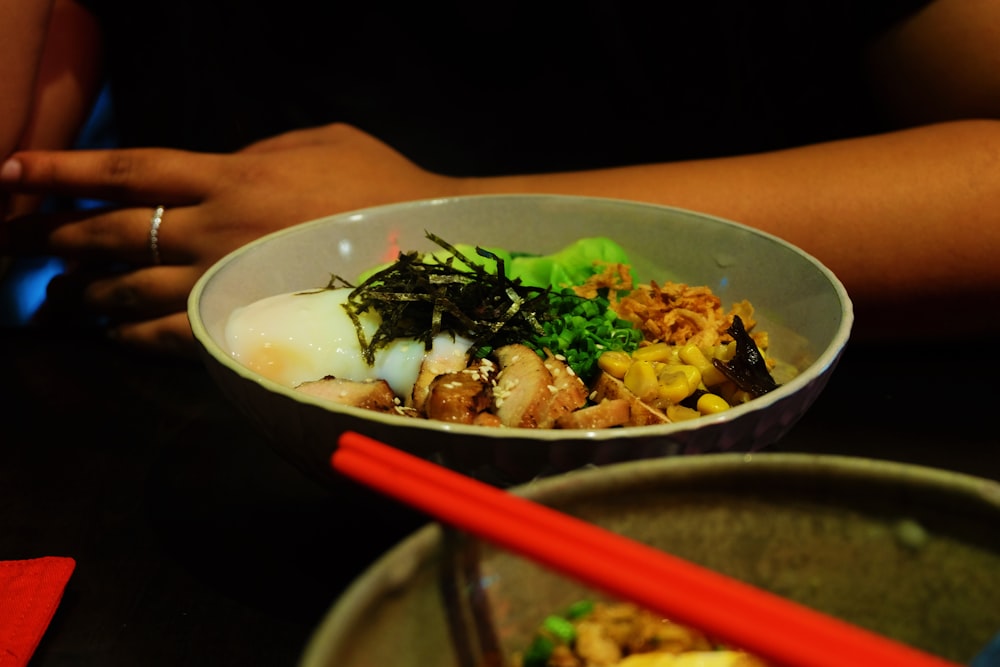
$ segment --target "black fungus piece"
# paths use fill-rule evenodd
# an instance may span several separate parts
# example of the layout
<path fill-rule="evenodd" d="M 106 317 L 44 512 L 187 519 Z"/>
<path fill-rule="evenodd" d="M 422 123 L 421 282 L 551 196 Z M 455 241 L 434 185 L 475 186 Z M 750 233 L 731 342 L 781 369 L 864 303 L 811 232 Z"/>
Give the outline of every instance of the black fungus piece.
<path fill-rule="evenodd" d="M 755 398 L 774 390 L 779 386 L 770 374 L 764 359 L 752 338 L 747 332 L 740 317 L 735 315 L 732 324 L 726 331 L 736 341 L 736 353 L 728 363 L 717 359 L 713 360 L 714 366 L 741 389 L 748 392 Z"/>

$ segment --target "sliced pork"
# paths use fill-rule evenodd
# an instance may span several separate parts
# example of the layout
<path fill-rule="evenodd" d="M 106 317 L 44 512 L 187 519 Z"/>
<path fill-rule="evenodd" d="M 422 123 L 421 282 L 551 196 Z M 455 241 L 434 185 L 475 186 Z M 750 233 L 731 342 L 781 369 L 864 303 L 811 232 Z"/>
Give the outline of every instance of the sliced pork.
<path fill-rule="evenodd" d="M 328 376 L 319 380 L 302 383 L 296 387 L 297 391 L 341 404 L 382 412 L 397 412 L 398 400 L 388 383 L 384 380 L 377 380 L 355 381 Z"/>
<path fill-rule="evenodd" d="M 603 400 L 624 400 L 628 402 L 630 409 L 630 416 L 627 425 L 632 426 L 657 424 L 670 422 L 669 418 L 661 411 L 644 402 L 624 385 L 621 380 L 603 371 L 594 384 L 591 399 L 598 404 Z"/>
<path fill-rule="evenodd" d="M 491 408 L 493 401 L 493 385 L 496 374 L 496 366 L 489 358 L 476 361 L 467 368 L 456 372 L 450 372 L 439 375 L 430 382 L 424 407 L 426 416 L 431 419 L 457 423 L 471 424 L 492 421 L 479 417 Z"/>
<path fill-rule="evenodd" d="M 422 362 L 411 394 L 406 402 L 407 406 L 412 408 L 419 413 L 425 413 L 425 403 L 429 394 L 430 387 L 436 378 L 442 375 L 462 371 L 469 365 L 468 354 L 455 352 L 443 354 L 428 354 Z"/>
<path fill-rule="evenodd" d="M 494 393 L 495 413 L 504 426 L 519 428 L 553 428 L 557 419 L 567 413 L 584 405 L 586 401 L 586 388 L 575 374 L 561 361 L 551 357 L 544 361 L 532 349 L 520 344 L 512 344 L 496 349 L 495 354 L 500 368 Z"/>
<path fill-rule="evenodd" d="M 557 419 L 556 426 L 563 429 L 573 429 L 596 430 L 628 425 L 631 420 L 631 409 L 630 402 L 625 399 L 606 399 L 597 404 L 585 407 L 567 414 Z"/>

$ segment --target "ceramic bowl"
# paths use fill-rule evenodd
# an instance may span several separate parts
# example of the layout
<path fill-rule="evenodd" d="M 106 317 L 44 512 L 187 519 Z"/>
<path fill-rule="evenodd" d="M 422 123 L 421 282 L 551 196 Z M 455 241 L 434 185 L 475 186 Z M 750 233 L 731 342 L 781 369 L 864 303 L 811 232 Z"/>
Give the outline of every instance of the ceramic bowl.
<path fill-rule="evenodd" d="M 762 453 L 701 455 L 622 463 L 541 480 L 512 491 L 678 556 L 960 664 L 968 664 L 1000 629 L 1000 492 L 998 482 L 918 466 L 854 458 L 795 454 Z M 392 664 L 398 667 L 469 667 L 486 664 L 506 667 L 513 652 L 525 649 L 542 618 L 577 601 L 605 597 L 546 568 L 431 523 L 386 553 L 345 591 L 316 630 L 302 658 L 301 667 L 355 667 Z"/>
<path fill-rule="evenodd" d="M 189 297 L 189 319 L 206 365 L 225 394 L 265 433 L 283 455 L 323 482 L 335 479 L 327 464 L 339 432 L 356 431 L 492 483 L 506 485 L 583 466 L 680 454 L 756 450 L 778 440 L 801 417 L 823 389 L 849 337 L 853 319 L 852 304 L 841 282 L 816 259 L 782 240 L 740 224 L 690 211 L 613 199 L 536 195 L 497 195 L 417 201 L 357 211 L 300 224 L 257 240 L 225 257 L 203 275 Z M 425 235 L 428 230 L 453 243 L 464 243 L 541 253 L 553 252 L 582 237 L 607 236 L 618 242 L 629 254 L 637 280 L 678 281 L 711 287 L 726 305 L 746 298 L 754 305 L 759 329 L 770 333 L 770 354 L 796 366 L 799 375 L 773 392 L 717 415 L 663 425 L 587 431 L 490 428 L 414 419 L 339 406 L 306 395 L 262 377 L 233 359 L 225 345 L 224 326 L 234 309 L 270 295 L 325 286 L 332 273 L 351 277 L 395 257 L 396 251 L 438 249 Z"/>

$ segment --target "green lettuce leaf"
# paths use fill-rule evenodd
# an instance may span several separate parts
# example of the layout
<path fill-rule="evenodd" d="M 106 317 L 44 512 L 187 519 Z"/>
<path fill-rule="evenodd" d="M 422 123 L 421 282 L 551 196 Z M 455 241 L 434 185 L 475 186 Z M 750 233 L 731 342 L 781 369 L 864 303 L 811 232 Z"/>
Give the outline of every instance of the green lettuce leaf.
<path fill-rule="evenodd" d="M 579 240 L 552 254 L 539 256 L 516 255 L 508 262 L 508 278 L 520 278 L 523 284 L 533 286 L 552 286 L 556 288 L 582 284 L 601 268 L 595 266 L 595 262 L 630 264 L 628 256 L 622 247 L 610 239 L 603 237 L 590 237 Z"/>

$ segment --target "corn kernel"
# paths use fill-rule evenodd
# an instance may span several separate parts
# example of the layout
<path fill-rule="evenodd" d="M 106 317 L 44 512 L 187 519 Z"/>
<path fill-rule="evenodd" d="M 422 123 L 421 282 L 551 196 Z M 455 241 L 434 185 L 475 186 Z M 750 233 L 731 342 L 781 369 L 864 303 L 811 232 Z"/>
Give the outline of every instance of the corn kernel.
<path fill-rule="evenodd" d="M 672 373 L 663 373 L 659 377 L 658 395 L 660 399 L 670 403 L 678 403 L 692 394 L 697 385 L 691 386 L 688 381 L 687 376 L 681 371 L 677 371 Z"/>
<path fill-rule="evenodd" d="M 701 381 L 707 388 L 721 383 L 726 380 L 725 376 L 717 369 L 698 346 L 693 344 L 689 344 L 682 347 L 679 353 L 680 358 L 686 363 L 696 367 L 701 372 L 702 376 Z"/>
<path fill-rule="evenodd" d="M 714 358 L 727 362 L 732 360 L 736 352 L 736 344 L 734 340 L 733 342 L 719 344 L 714 351 Z"/>
<path fill-rule="evenodd" d="M 686 344 L 679 351 L 679 356 L 682 361 L 686 363 L 694 366 L 700 369 L 709 364 L 709 362 L 700 348 L 694 344 Z"/>
<path fill-rule="evenodd" d="M 655 373 L 652 366 L 648 361 L 633 361 L 629 368 L 626 372 L 623 381 L 626 387 L 642 400 L 647 401 L 652 401 L 657 395 L 659 384 Z"/>
<path fill-rule="evenodd" d="M 721 397 L 717 395 L 709 393 L 705 393 L 698 398 L 697 405 L 697 411 L 703 415 L 715 414 L 729 409 L 730 405 Z"/>
<path fill-rule="evenodd" d="M 718 369 L 714 365 L 710 365 L 707 369 L 701 369 L 702 373 L 702 382 L 707 387 L 715 387 L 727 381 L 727 377 Z"/>
<path fill-rule="evenodd" d="M 693 393 L 702 383 L 702 373 L 697 367 L 686 364 L 678 364 L 674 366 L 676 368 L 685 375 Z"/>
<path fill-rule="evenodd" d="M 683 421 L 700 417 L 701 415 L 697 410 L 681 405 L 671 405 L 666 408 L 666 416 L 673 422 Z"/>
<path fill-rule="evenodd" d="M 727 401 L 731 406 L 745 403 L 753 399 L 753 395 L 751 393 L 744 390 L 736 390 Z"/>
<path fill-rule="evenodd" d="M 668 362 L 670 358 L 670 354 L 672 346 L 664 342 L 658 342 L 647 346 L 640 347 L 632 353 L 633 360 L 639 360 L 653 362 Z"/>
<path fill-rule="evenodd" d="M 720 396 L 731 406 L 742 404 L 752 399 L 752 395 L 748 392 L 741 389 L 731 381 L 726 382 L 713 388 L 713 392 Z"/>
<path fill-rule="evenodd" d="M 631 358 L 629 354 L 623 351 L 607 351 L 602 353 L 598 359 L 598 367 L 604 371 L 618 379 L 623 379 L 631 363 Z"/>

